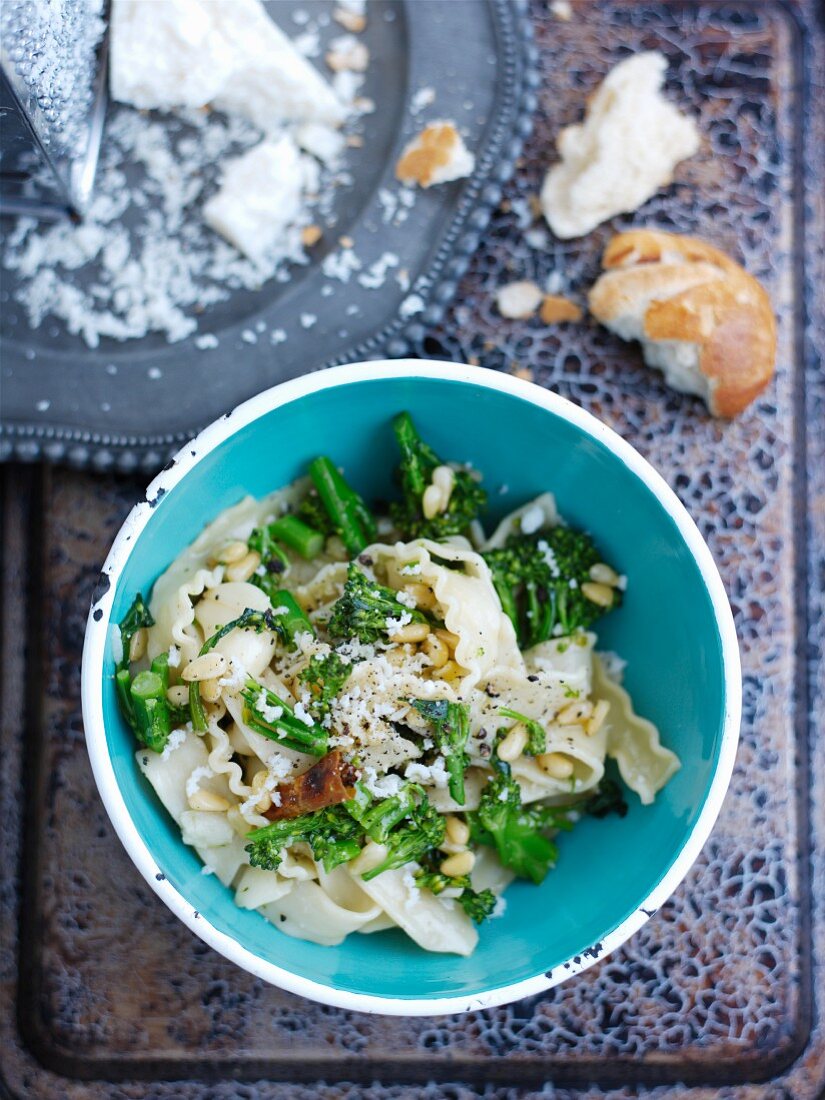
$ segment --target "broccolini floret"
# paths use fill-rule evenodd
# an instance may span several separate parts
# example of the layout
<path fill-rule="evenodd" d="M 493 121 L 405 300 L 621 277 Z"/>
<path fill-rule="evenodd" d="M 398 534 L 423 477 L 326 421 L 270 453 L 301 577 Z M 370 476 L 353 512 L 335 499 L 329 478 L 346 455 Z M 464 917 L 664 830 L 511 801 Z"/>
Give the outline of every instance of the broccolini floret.
<path fill-rule="evenodd" d="M 437 467 L 445 465 L 431 447 L 422 440 L 409 414 L 405 412 L 398 415 L 392 423 L 401 454 L 399 472 L 403 499 L 390 505 L 391 517 L 406 539 L 427 538 L 438 540 L 459 534 L 465 534 L 473 521 L 486 504 L 486 494 L 471 472 L 465 469 L 454 470 L 454 482 L 447 507 L 432 518 L 426 518 L 423 511 L 423 496 L 432 479 L 432 474 Z"/>
<path fill-rule="evenodd" d="M 416 609 L 412 609 L 401 603 L 395 591 L 372 580 L 354 563 L 350 563 L 345 587 L 341 597 L 333 607 L 328 626 L 329 633 L 333 638 L 357 639 L 366 644 L 373 644 L 381 638 L 393 634 L 398 628 L 398 622 L 427 622 L 426 616 Z"/>
<path fill-rule="evenodd" d="M 504 547 L 485 552 L 483 556 L 488 565 L 503 609 L 513 623 L 520 647 L 526 649 L 557 636 L 565 636 L 587 628 L 606 611 L 619 606 L 621 602 L 621 590 L 612 587 L 612 605 L 605 607 L 586 597 L 582 587 L 591 583 L 590 569 L 604 559 L 587 533 L 567 527 L 557 526 L 535 535 L 512 534 Z"/>
<path fill-rule="evenodd" d="M 349 812 L 361 825 L 366 835 L 371 839 L 379 843 L 387 842 L 393 830 L 407 818 L 413 816 L 417 811 L 419 804 L 426 801 L 426 795 L 422 786 L 406 781 L 395 794 L 376 801 L 361 783 L 356 784 L 356 795 L 347 805 Z"/>
<path fill-rule="evenodd" d="M 314 655 L 307 666 L 300 674 L 299 679 L 309 690 L 311 697 L 307 707 L 319 722 L 329 715 L 333 701 L 339 694 L 352 672 L 353 664 L 333 650 L 327 655 Z"/>
<path fill-rule="evenodd" d="M 546 752 L 546 729 L 537 721 L 509 708 L 501 708 L 498 712 L 500 716 L 512 719 L 524 725 L 527 731 L 528 739 L 525 751 L 530 755 L 536 756 Z"/>
<path fill-rule="evenodd" d="M 442 700 L 429 700 L 417 699 L 411 701 L 413 707 L 429 722 L 433 740 L 444 758 L 447 771 L 449 775 L 449 792 L 452 799 L 459 805 L 463 805 L 465 801 L 464 773 L 470 761 L 465 749 L 469 735 L 469 709 L 466 705 Z"/>
<path fill-rule="evenodd" d="M 403 824 L 392 830 L 384 841 L 388 849 L 385 858 L 376 866 L 361 875 L 368 882 L 386 870 L 401 867 L 408 863 L 417 861 L 437 847 L 444 841 L 445 825 L 444 817 L 433 808 L 425 796 L 416 807 L 410 810 Z"/>
<path fill-rule="evenodd" d="M 556 844 L 543 834 L 550 830 L 568 829 L 572 827 L 567 811 L 560 807 L 522 806 L 520 788 L 505 766 L 500 766 L 500 770 L 489 779 L 482 792 L 478 809 L 467 816 L 473 840 L 495 848 L 502 863 L 521 877 L 528 878 L 539 884 L 556 861 L 558 852 Z"/>
<path fill-rule="evenodd" d="M 252 866 L 268 870 L 277 870 L 283 858 L 283 850 L 301 841 L 309 845 L 315 858 L 322 861 L 326 870 L 330 871 L 339 865 L 355 858 L 360 853 L 362 828 L 347 811 L 344 804 L 339 804 L 299 817 L 275 822 L 249 833 L 246 848 Z"/>
<path fill-rule="evenodd" d="M 497 899 L 491 888 L 477 892 L 472 887 L 470 876 L 447 876 L 435 869 L 427 867 L 417 872 L 414 877 L 418 886 L 429 890 L 437 896 L 447 889 L 460 889 L 461 893 L 456 899 L 470 918 L 476 923 L 481 923 L 492 913 Z"/>
<path fill-rule="evenodd" d="M 162 653 L 153 660 L 150 669 L 138 672 L 133 679 L 129 670 L 131 641 L 137 630 L 154 626 L 154 621 L 142 597 L 139 593 L 119 626 L 123 653 L 116 667 L 115 684 L 119 707 L 125 720 L 141 743 L 158 753 L 163 750 L 173 727 L 173 714 L 167 698 L 169 683 L 168 654 Z"/>

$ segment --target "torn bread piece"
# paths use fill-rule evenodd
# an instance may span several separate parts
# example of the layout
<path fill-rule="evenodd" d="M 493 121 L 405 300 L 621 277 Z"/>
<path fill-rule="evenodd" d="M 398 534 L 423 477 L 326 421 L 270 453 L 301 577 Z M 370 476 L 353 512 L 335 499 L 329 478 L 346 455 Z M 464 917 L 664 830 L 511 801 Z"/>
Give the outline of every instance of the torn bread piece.
<path fill-rule="evenodd" d="M 570 322 L 578 322 L 582 320 L 583 314 L 581 307 L 570 299 L 558 294 L 545 294 L 542 300 L 539 315 L 542 322 L 549 325 Z"/>
<path fill-rule="evenodd" d="M 589 308 L 594 317 L 626 340 L 640 340 L 645 362 L 663 372 L 667 383 L 677 390 L 702 396 L 714 416 L 731 417 L 739 413 L 766 388 L 774 372 L 776 352 L 776 324 L 769 297 L 762 285 L 727 255 L 700 239 L 655 230 L 637 229 L 616 235 L 606 248 L 602 261 L 604 272 L 590 290 Z"/>
<path fill-rule="evenodd" d="M 660 94 L 668 61 L 660 52 L 648 51 L 628 58 L 610 72 L 589 101 L 584 122 L 564 128 L 556 139 L 561 161 L 549 169 L 542 189 L 541 202 L 546 220 L 557 237 L 565 239 L 581 236 L 618 213 L 635 211 L 659 189 L 671 184 L 676 164 L 696 153 L 701 140 L 695 123 Z"/>
<path fill-rule="evenodd" d="M 405 147 L 396 167 L 396 177 L 405 184 L 415 183 L 424 188 L 469 176 L 475 168 L 475 158 L 465 145 L 454 124 L 448 121 L 433 121 Z"/>
<path fill-rule="evenodd" d="M 287 134 L 276 141 L 264 141 L 242 155 L 225 163 L 219 190 L 204 206 L 203 213 L 206 223 L 257 264 L 262 264 L 289 228 L 296 224 L 303 207 L 302 195 L 307 183 L 307 176 L 315 166 L 300 154 L 298 147 Z"/>

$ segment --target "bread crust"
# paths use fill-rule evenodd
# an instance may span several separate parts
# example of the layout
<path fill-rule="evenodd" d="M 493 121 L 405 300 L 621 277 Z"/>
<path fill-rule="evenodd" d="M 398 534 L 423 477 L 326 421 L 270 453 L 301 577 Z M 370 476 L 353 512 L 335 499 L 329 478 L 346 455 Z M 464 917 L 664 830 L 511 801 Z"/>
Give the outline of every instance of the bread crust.
<path fill-rule="evenodd" d="M 732 417 L 739 413 L 767 387 L 774 372 L 776 352 L 776 323 L 769 297 L 760 283 L 723 252 L 701 239 L 654 230 L 638 229 L 619 234 L 609 242 L 602 259 L 604 272 L 590 290 L 589 307 L 593 316 L 609 327 L 615 327 L 621 318 L 636 317 L 643 348 L 650 342 L 675 341 L 696 345 L 699 369 L 708 382 L 710 412 L 719 417 Z"/>

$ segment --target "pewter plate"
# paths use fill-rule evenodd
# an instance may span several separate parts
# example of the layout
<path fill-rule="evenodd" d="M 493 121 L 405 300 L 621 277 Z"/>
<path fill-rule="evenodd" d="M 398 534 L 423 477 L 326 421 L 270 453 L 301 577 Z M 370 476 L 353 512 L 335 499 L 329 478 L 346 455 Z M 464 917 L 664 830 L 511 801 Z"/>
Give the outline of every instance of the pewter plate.
<path fill-rule="evenodd" d="M 268 281 L 259 291 L 238 291 L 203 314 L 198 333 L 170 345 L 159 333 L 123 343 L 106 338 L 93 350 L 52 317 L 34 330 L 14 298 L 14 277 L 5 271 L 0 456 L 57 461 L 100 469 L 152 469 L 163 463 L 170 452 L 216 416 L 264 388 L 327 364 L 410 353 L 427 325 L 438 324 L 476 247 L 531 127 L 536 80 L 530 24 L 521 0 L 403 0 L 371 0 L 365 40 L 372 58 L 362 94 L 373 99 L 378 109 L 366 119 L 364 149 L 350 150 L 348 168 L 354 180 L 336 199 L 334 227 L 305 268 L 293 268 L 289 282 Z M 436 118 L 454 119 L 477 158 L 477 169 L 472 178 L 420 192 L 403 225 L 388 222 L 378 192 L 398 193 L 393 170 L 402 146 L 426 121 Z M 364 270 L 388 251 L 397 254 L 425 308 L 403 317 L 402 304 L 409 294 L 391 274 L 377 290 L 325 277 L 320 264 L 342 234 L 352 238 Z M 271 16 L 294 36 L 293 10 L 301 5 L 270 3 Z M 436 92 L 434 103 L 416 116 L 410 108 L 414 92 L 429 86 Z M 218 337 L 216 350 L 199 350 L 194 339 L 205 331 Z M 333 8 L 329 0 L 314 0 L 312 14 Z M 274 347 L 271 332 L 283 328 L 288 339 Z M 318 318 L 311 328 L 301 327 L 305 314 Z M 330 20 L 327 38 L 343 30 Z"/>

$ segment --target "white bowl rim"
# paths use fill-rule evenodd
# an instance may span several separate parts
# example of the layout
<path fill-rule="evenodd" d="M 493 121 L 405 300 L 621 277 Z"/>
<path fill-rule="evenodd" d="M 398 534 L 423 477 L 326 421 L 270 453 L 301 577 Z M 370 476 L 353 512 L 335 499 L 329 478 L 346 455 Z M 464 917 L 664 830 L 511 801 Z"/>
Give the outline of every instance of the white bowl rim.
<path fill-rule="evenodd" d="M 154 892 L 196 935 L 237 966 L 282 989 L 334 1007 L 363 1012 L 403 1016 L 438 1015 L 474 1011 L 509 1003 L 554 987 L 616 950 L 655 913 L 683 880 L 705 844 L 718 815 L 731 778 L 739 736 L 742 694 L 740 656 L 733 617 L 719 572 L 695 522 L 660 474 L 626 441 L 591 414 L 556 393 L 516 377 L 485 368 L 437 360 L 396 359 L 370 361 L 328 368 L 276 385 L 247 400 L 201 431 L 149 485 L 145 499 L 133 508 L 118 533 L 101 571 L 110 583 L 90 608 L 83 651 L 81 694 L 85 735 L 94 777 L 108 815 L 130 858 Z M 158 499 L 185 477 L 207 454 L 249 423 L 279 407 L 316 392 L 353 383 L 398 378 L 417 378 L 452 381 L 507 393 L 553 413 L 602 444 L 646 485 L 673 521 L 696 562 L 710 597 L 722 647 L 726 708 L 717 766 L 704 804 L 695 825 L 671 865 L 640 905 L 601 941 L 601 950 L 525 979 L 470 995 L 392 998 L 337 989 L 295 974 L 259 957 L 206 920 L 163 874 L 132 820 L 118 786 L 107 748 L 103 716 L 103 670 L 106 639 L 116 587 L 124 566 Z"/>

